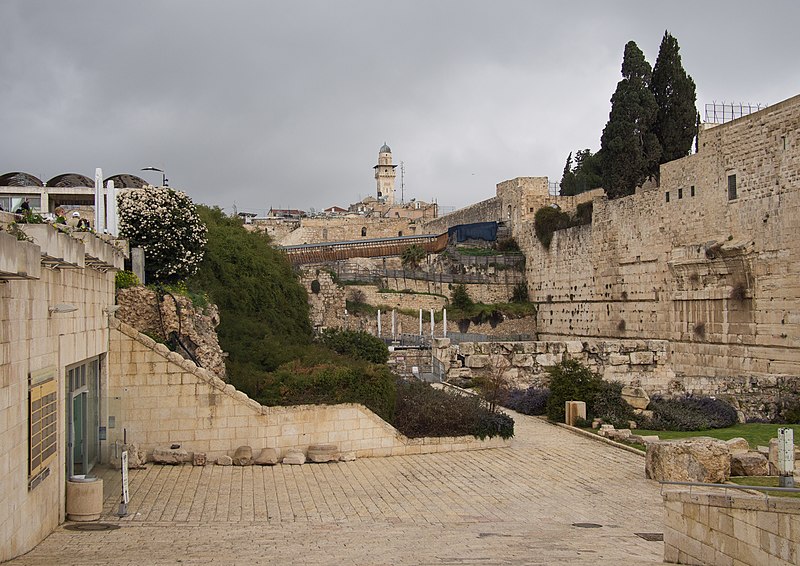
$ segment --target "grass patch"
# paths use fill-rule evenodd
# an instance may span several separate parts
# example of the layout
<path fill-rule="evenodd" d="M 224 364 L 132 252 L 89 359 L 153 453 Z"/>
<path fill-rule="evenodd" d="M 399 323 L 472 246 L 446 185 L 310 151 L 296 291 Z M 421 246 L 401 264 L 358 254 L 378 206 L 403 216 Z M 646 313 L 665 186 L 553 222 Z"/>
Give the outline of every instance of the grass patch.
<path fill-rule="evenodd" d="M 748 486 L 771 487 L 779 487 L 779 478 L 776 476 L 738 476 L 736 477 L 731 477 L 730 482 L 739 485 Z M 800 498 L 800 493 L 774 492 L 771 491 L 767 492 L 761 492 L 771 495 L 769 496 L 785 497 Z"/>
<path fill-rule="evenodd" d="M 799 439 L 800 425 L 783 425 L 759 423 L 749 423 L 747 424 L 738 424 L 730 427 L 695 431 L 668 431 L 639 429 L 633 430 L 634 434 L 643 435 L 658 435 L 661 440 L 687 438 L 705 436 L 725 440 L 738 437 L 746 439 L 753 450 L 757 445 L 768 446 L 770 439 L 777 437 L 778 428 L 786 427 L 793 428 L 795 437 Z"/>

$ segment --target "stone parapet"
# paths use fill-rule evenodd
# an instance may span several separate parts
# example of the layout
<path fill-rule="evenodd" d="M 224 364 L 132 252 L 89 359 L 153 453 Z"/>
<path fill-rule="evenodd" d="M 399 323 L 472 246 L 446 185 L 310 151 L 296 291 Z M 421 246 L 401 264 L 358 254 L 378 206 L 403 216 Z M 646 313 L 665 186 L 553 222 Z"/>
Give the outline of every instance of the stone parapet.
<path fill-rule="evenodd" d="M 797 499 L 739 494 L 733 494 L 729 491 L 697 492 L 703 488 L 692 488 L 692 491 L 676 490 L 666 491 L 663 496 L 665 508 L 664 561 L 670 563 L 705 565 L 734 564 L 745 566 L 788 566 L 800 563 L 800 504 Z"/>

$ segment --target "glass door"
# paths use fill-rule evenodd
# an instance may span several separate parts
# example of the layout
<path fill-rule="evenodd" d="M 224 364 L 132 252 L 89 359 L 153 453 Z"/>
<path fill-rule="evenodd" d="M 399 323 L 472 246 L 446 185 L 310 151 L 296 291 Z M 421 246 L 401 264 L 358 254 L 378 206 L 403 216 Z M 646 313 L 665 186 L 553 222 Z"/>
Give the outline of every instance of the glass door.
<path fill-rule="evenodd" d="M 68 440 L 66 464 L 67 477 L 88 474 L 98 460 L 99 452 L 99 384 L 100 358 L 94 358 L 67 369 L 67 432 Z"/>

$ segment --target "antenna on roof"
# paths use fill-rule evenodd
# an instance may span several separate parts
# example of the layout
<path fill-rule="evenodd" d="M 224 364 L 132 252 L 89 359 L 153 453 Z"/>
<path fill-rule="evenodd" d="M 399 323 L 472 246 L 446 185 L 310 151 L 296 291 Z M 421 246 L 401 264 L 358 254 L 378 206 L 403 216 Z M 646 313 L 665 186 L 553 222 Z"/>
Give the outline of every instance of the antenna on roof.
<path fill-rule="evenodd" d="M 405 203 L 404 202 L 404 161 L 401 160 L 400 164 L 401 178 L 401 204 Z"/>

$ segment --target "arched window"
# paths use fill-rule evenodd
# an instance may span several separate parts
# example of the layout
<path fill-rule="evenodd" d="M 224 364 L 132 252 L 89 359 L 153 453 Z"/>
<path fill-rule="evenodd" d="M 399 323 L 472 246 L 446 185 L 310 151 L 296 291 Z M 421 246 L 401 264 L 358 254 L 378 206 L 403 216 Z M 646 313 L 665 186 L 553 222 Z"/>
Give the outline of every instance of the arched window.
<path fill-rule="evenodd" d="M 507 210 L 507 219 L 509 219 L 510 220 L 512 216 L 512 210 L 511 205 L 508 205 Z"/>
<path fill-rule="evenodd" d="M 403 236 L 403 232 L 402 230 L 398 232 L 398 236 L 401 237 Z"/>
<path fill-rule="evenodd" d="M 361 231 L 361 235 L 362 237 L 366 237 L 367 233 L 367 229 L 366 227 L 362 227 Z"/>
<path fill-rule="evenodd" d="M 324 241 L 327 241 L 328 239 L 328 230 L 327 228 L 323 228 L 322 233 L 322 237 Z"/>

